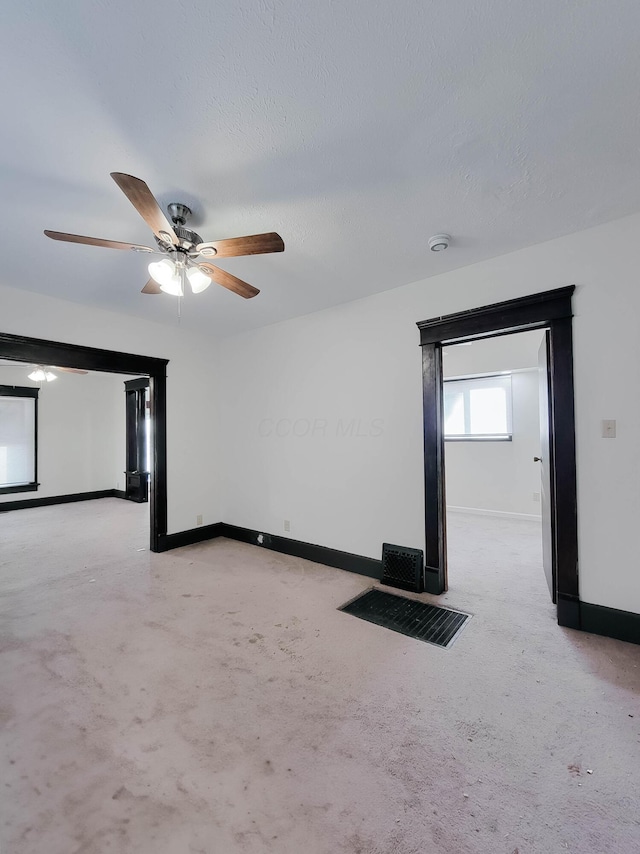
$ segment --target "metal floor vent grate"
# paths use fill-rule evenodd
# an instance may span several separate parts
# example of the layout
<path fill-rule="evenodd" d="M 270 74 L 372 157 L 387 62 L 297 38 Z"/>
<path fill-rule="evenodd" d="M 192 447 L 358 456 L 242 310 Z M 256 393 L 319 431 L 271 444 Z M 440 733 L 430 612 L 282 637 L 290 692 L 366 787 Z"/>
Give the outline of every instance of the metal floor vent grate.
<path fill-rule="evenodd" d="M 469 614 L 420 602 L 372 588 L 344 605 L 339 610 L 413 638 L 447 648 L 451 646 L 459 632 L 470 618 Z"/>
<path fill-rule="evenodd" d="M 381 583 L 419 593 L 424 590 L 423 581 L 423 554 L 421 550 L 404 547 L 383 542 L 382 557 L 382 574 Z"/>

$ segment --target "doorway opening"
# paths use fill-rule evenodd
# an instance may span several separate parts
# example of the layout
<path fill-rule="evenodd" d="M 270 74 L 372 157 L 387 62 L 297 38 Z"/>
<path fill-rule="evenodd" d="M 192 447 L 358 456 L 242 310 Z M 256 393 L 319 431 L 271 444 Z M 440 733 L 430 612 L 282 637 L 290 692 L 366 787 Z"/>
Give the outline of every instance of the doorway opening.
<path fill-rule="evenodd" d="M 550 588 L 556 604 L 559 625 L 580 628 L 580 609 L 578 587 L 575 427 L 573 387 L 572 326 L 571 297 L 573 286 L 419 322 L 423 363 L 423 390 L 425 473 L 425 590 L 439 595 L 447 590 L 444 386 L 443 347 L 527 331 L 544 331 L 546 365 L 540 369 L 545 371 L 548 385 L 549 421 L 547 433 L 549 448 L 545 455 L 549 478 L 547 531 L 542 530 L 550 545 Z"/>
<path fill-rule="evenodd" d="M 550 545 L 552 537 L 542 538 L 543 529 L 550 532 L 549 497 L 548 387 L 546 357 L 547 331 L 537 329 L 443 347 L 443 405 L 445 452 L 447 557 L 451 585 L 484 599 L 528 607 L 537 603 L 544 608 L 556 600 Z"/>
<path fill-rule="evenodd" d="M 150 419 L 152 426 L 150 431 L 151 465 L 152 474 L 149 493 L 150 503 L 150 547 L 152 551 L 165 551 L 167 546 L 166 410 L 166 368 L 168 360 L 88 347 L 0 333 L 0 358 L 19 362 L 115 374 L 123 374 L 138 377 L 144 376 L 149 385 Z"/>

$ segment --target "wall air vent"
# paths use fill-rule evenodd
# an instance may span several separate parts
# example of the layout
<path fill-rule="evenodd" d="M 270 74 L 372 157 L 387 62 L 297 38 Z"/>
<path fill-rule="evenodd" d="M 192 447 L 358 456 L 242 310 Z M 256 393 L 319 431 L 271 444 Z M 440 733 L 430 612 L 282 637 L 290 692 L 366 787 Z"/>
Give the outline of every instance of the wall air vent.
<path fill-rule="evenodd" d="M 382 574 L 381 583 L 419 593 L 424 591 L 423 572 L 423 551 L 391 544 L 383 543 L 382 554 Z"/>

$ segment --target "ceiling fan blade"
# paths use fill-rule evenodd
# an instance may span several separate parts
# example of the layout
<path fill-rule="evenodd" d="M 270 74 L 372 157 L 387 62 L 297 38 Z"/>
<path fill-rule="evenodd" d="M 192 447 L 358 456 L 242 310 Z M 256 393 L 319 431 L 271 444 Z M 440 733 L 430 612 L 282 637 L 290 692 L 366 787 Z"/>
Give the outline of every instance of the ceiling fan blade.
<path fill-rule="evenodd" d="M 143 288 L 141 292 L 145 294 L 159 294 L 163 293 L 159 284 L 151 277 Z"/>
<path fill-rule="evenodd" d="M 217 283 L 241 296 L 246 299 L 254 297 L 261 292 L 258 289 L 227 272 L 209 263 L 203 262 L 197 265 Z"/>
<path fill-rule="evenodd" d="M 84 370 L 55 366 L 51 366 L 53 370 L 77 374 L 84 375 L 88 374 L 88 371 Z"/>
<path fill-rule="evenodd" d="M 282 252 L 285 247 L 282 238 L 275 232 L 268 233 L 202 243 L 196 246 L 196 251 L 205 255 L 209 254 L 218 258 Z"/>
<path fill-rule="evenodd" d="M 60 241 L 83 244 L 115 249 L 128 250 L 135 250 L 141 252 L 154 252 L 155 250 L 141 245 L 96 238 L 48 230 L 44 230 L 44 234 L 51 239 Z"/>
<path fill-rule="evenodd" d="M 158 238 L 168 244 L 178 245 L 178 239 L 171 225 L 145 182 L 138 178 L 124 173 L 115 172 L 110 175 Z"/>

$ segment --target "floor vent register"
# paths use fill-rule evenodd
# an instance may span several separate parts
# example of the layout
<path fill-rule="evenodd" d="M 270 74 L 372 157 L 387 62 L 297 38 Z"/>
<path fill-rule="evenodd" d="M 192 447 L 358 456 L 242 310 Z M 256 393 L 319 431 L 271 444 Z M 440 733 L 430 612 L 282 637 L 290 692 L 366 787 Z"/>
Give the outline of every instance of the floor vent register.
<path fill-rule="evenodd" d="M 344 605 L 339 610 L 413 638 L 447 648 L 451 646 L 469 619 L 471 615 L 451 609 L 433 605 L 386 592 L 376 588 L 372 588 Z"/>

